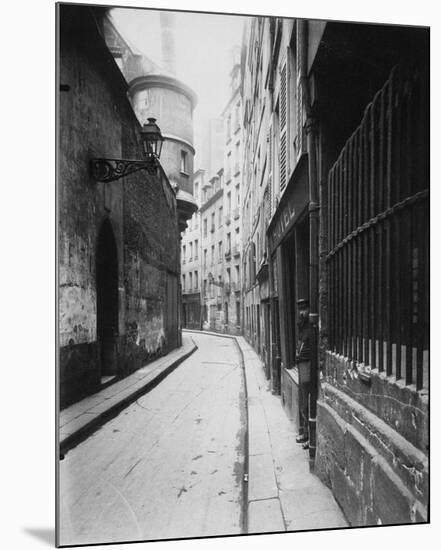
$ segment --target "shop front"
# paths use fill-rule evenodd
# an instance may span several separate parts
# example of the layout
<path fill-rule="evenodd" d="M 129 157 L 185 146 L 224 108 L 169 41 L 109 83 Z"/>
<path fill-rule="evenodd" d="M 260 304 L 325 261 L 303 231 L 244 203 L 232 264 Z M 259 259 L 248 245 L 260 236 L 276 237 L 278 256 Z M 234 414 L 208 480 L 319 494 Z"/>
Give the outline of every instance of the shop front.
<path fill-rule="evenodd" d="M 269 276 L 270 290 L 269 294 L 270 318 L 272 323 L 271 338 L 271 384 L 273 393 L 281 394 L 283 404 L 289 417 L 298 425 L 299 407 L 297 367 L 295 363 L 296 351 L 298 310 L 297 312 L 297 300 L 309 297 L 309 230 L 308 207 L 308 169 L 306 155 L 299 160 L 267 231 L 269 254 Z"/>

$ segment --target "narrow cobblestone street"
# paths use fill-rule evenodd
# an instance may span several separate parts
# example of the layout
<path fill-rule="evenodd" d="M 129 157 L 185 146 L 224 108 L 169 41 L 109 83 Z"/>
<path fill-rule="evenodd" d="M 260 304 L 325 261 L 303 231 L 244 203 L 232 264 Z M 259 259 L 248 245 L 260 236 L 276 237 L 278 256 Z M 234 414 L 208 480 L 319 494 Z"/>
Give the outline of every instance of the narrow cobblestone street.
<path fill-rule="evenodd" d="M 112 542 L 147 540 L 241 533 L 242 519 L 242 482 L 244 458 L 245 426 L 244 378 L 234 340 L 216 337 L 194 335 L 199 349 L 153 390 L 136 401 L 84 442 L 69 452 L 60 464 L 61 504 L 60 531 L 62 544 Z"/>
<path fill-rule="evenodd" d="M 314 528 L 345 527 L 347 523 L 330 490 L 308 468 L 308 453 L 295 443 L 295 427 L 284 411 L 279 397 L 272 395 L 260 359 L 243 338 L 236 339 L 188 331 L 184 338 L 194 341 L 198 349 L 158 385 L 125 409 L 86 440 L 68 452 L 61 464 L 61 543 L 96 543 L 104 541 L 150 540 L 247 533 L 294 531 Z M 101 407 L 112 400 L 109 387 Z"/>

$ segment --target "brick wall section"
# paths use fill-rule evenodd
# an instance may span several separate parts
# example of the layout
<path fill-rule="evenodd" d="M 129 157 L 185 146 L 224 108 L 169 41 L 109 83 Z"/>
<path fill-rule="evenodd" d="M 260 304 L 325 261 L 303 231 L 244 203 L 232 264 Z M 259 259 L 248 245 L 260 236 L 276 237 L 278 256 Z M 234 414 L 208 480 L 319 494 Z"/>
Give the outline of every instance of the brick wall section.
<path fill-rule="evenodd" d="M 84 6 L 60 6 L 60 84 L 69 86 L 68 91 L 59 92 L 59 167 L 58 190 L 59 225 L 59 319 L 60 341 L 60 405 L 64 407 L 99 388 L 101 373 L 96 324 L 96 290 L 95 271 L 97 238 L 100 226 L 105 218 L 110 221 L 116 241 L 118 261 L 118 331 L 117 346 L 118 360 L 117 375 L 124 375 L 177 345 L 177 322 L 167 311 L 167 288 L 178 275 L 178 233 L 175 196 L 164 175 L 159 178 L 151 177 L 142 172 L 109 184 L 96 183 L 90 176 L 89 160 L 94 157 L 117 158 L 142 158 L 139 137 L 140 126 L 126 95 L 127 86 L 97 29 L 93 13 L 99 17 L 100 11 Z"/>

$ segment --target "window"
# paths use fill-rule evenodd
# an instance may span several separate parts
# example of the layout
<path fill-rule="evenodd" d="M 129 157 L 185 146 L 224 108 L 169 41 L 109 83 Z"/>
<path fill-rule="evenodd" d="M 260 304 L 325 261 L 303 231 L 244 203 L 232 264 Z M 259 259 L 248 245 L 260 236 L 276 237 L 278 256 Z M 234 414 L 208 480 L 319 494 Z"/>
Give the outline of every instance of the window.
<path fill-rule="evenodd" d="M 192 273 L 189 273 L 189 290 L 191 291 L 193 287 L 193 286 L 192 282 L 193 284 L 192 277 L 193 279 Z"/>
<path fill-rule="evenodd" d="M 219 241 L 218 246 L 218 260 L 220 263 L 222 256 L 222 241 Z"/>
<path fill-rule="evenodd" d="M 218 226 L 221 227 L 222 225 L 223 208 L 222 206 L 221 206 L 219 207 L 219 211 Z"/>
<path fill-rule="evenodd" d="M 198 200 L 199 186 L 198 182 L 194 183 L 194 187 L 193 194 L 196 199 L 197 200 Z"/>
<path fill-rule="evenodd" d="M 231 213 L 231 192 L 228 192 L 227 197 L 227 215 L 230 215 Z"/>
<path fill-rule="evenodd" d="M 212 212 L 211 217 L 211 231 L 213 232 L 215 228 L 215 212 Z"/>
<path fill-rule="evenodd" d="M 259 232 L 257 232 L 256 247 L 256 261 L 259 266 L 260 258 L 260 237 Z"/>
<path fill-rule="evenodd" d="M 198 254 L 199 242 L 196 238 L 195 242 L 194 251 L 194 259 L 197 260 L 198 258 Z"/>
<path fill-rule="evenodd" d="M 188 172 L 188 153 L 185 151 L 181 150 L 181 158 L 180 171 L 183 173 L 187 174 Z"/>
<path fill-rule="evenodd" d="M 213 244 L 211 247 L 211 264 L 214 264 L 215 258 L 215 247 Z"/>
<path fill-rule="evenodd" d="M 185 274 L 183 275 L 182 276 L 182 291 L 185 292 L 186 288 L 186 278 Z"/>
<path fill-rule="evenodd" d="M 241 266 L 237 265 L 235 267 L 235 281 L 237 284 L 238 286 L 240 283 L 240 267 Z"/>
<path fill-rule="evenodd" d="M 191 241 L 189 244 L 189 257 L 190 255 L 189 259 L 190 263 L 193 259 L 193 244 Z"/>
<path fill-rule="evenodd" d="M 182 263 L 185 263 L 186 261 L 186 246 L 184 245 L 182 249 Z"/>
<path fill-rule="evenodd" d="M 205 268 L 207 264 L 207 249 L 204 249 L 204 259 L 203 264 Z"/>
<path fill-rule="evenodd" d="M 207 224 L 207 219 L 206 217 L 203 221 L 203 233 L 204 237 L 207 237 L 207 228 L 208 222 Z"/>
<path fill-rule="evenodd" d="M 238 102 L 235 107 L 235 123 L 236 129 L 238 129 L 240 124 L 240 102 Z"/>
<path fill-rule="evenodd" d="M 237 175 L 240 171 L 241 156 L 240 153 L 240 142 L 237 142 L 235 146 L 235 157 L 234 174 Z"/>
<path fill-rule="evenodd" d="M 198 275 L 198 271 L 195 271 L 194 276 L 194 283 L 195 287 L 194 287 L 197 291 L 199 283 Z"/>
<path fill-rule="evenodd" d="M 236 202 L 238 208 L 240 205 L 240 186 L 238 183 L 235 188 L 236 190 Z"/>

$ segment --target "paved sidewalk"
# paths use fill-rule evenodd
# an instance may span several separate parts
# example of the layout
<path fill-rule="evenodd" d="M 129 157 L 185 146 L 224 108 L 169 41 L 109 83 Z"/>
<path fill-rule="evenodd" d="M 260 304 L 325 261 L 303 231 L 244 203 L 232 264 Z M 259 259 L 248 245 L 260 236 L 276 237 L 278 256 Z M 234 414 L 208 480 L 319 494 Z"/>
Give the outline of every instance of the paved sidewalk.
<path fill-rule="evenodd" d="M 152 362 L 119 381 L 94 394 L 89 396 L 61 411 L 59 418 L 59 435 L 60 451 L 62 455 L 95 430 L 104 422 L 116 415 L 125 407 L 154 387 L 197 349 L 196 345 L 189 334 L 183 334 L 182 339 L 183 345 L 157 360 Z"/>
<path fill-rule="evenodd" d="M 309 453 L 295 442 L 296 428 L 290 420 L 283 409 L 280 399 L 272 394 L 259 357 L 243 337 L 236 337 L 244 358 L 248 397 L 249 463 L 248 488 L 248 533 L 290 531 L 344 527 L 348 524 L 332 493 L 309 469 Z"/>

